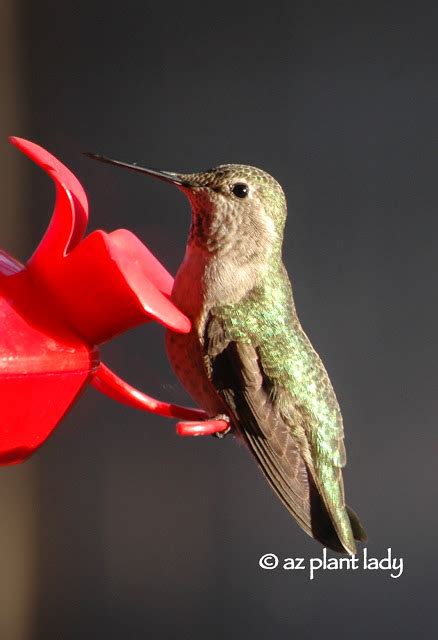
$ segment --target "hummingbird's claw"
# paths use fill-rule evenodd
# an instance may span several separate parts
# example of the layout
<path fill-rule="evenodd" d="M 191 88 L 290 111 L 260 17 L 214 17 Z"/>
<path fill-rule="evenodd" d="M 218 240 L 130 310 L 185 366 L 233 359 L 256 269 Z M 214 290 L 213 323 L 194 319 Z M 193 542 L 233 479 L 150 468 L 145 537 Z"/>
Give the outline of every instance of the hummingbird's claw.
<path fill-rule="evenodd" d="M 227 435 L 231 432 L 231 426 L 229 417 L 225 414 L 220 414 L 216 416 L 215 415 L 214 421 L 226 422 L 227 426 L 225 429 L 212 433 L 213 436 L 220 439 L 224 438 Z"/>

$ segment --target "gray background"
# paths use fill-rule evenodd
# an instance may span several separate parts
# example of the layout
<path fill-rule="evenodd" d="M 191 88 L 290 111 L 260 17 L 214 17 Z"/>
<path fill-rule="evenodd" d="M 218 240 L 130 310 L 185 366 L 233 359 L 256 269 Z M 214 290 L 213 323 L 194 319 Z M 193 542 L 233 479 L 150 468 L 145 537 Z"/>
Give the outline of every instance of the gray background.
<path fill-rule="evenodd" d="M 41 143 L 74 170 L 87 190 L 91 205 L 90 229 L 129 227 L 174 273 L 183 255 L 190 211 L 182 195 L 171 186 L 86 160 L 80 151 L 91 150 L 169 170 L 195 171 L 229 161 L 264 167 L 284 185 L 289 205 L 284 254 L 302 323 L 330 372 L 344 415 L 348 461 L 345 476 L 348 500 L 361 516 L 369 534 L 368 552 L 381 558 L 389 547 L 406 562 L 403 575 L 396 581 L 385 572 L 322 572 L 310 583 L 307 572 L 261 571 L 257 558 L 270 550 L 280 557 L 319 557 L 323 548 L 302 533 L 265 484 L 250 456 L 231 439 L 178 439 L 172 422 L 120 406 L 89 388 L 47 444 L 24 466 L 0 470 L 2 481 L 28 474 L 32 485 L 32 509 L 30 623 L 25 637 L 39 640 L 168 638 L 191 639 L 318 637 L 345 638 L 427 637 L 434 632 L 436 604 L 436 330 L 437 322 L 436 251 L 437 30 L 438 8 L 426 3 L 393 3 L 309 2 L 243 3 L 61 2 L 22 2 L 18 25 L 23 76 L 22 101 L 27 109 L 19 131 L 9 131 Z M 162 328 L 146 325 L 102 348 L 106 362 L 136 385 L 162 398 L 188 402 L 165 360 Z M 22 259 L 28 256 L 47 224 L 54 194 L 50 181 L 23 157 L 23 191 L 26 195 Z M 1 155 L 14 163 L 16 153 L 2 138 Z"/>

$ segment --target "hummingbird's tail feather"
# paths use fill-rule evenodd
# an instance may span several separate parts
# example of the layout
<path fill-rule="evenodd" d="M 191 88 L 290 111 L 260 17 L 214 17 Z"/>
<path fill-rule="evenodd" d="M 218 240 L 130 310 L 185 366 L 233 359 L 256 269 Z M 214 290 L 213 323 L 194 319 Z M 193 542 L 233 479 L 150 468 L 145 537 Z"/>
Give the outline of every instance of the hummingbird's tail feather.
<path fill-rule="evenodd" d="M 331 523 L 331 527 L 334 531 L 343 548 L 343 551 L 353 555 L 356 551 L 355 539 L 360 539 L 355 534 L 354 528 L 356 533 L 362 537 L 365 533 L 356 515 L 351 511 L 351 516 L 345 503 L 343 482 L 340 468 L 325 464 L 322 468 L 324 476 L 326 480 L 326 484 L 321 482 L 321 469 L 317 470 L 311 465 L 312 478 L 321 503 L 323 506 Z M 327 485 L 331 487 L 327 491 Z"/>
<path fill-rule="evenodd" d="M 354 519 L 350 518 L 349 508 L 345 506 L 345 511 L 342 515 L 329 510 L 325 501 L 312 476 L 311 487 L 312 535 L 325 546 L 337 552 L 343 553 L 356 554 L 356 546 L 354 540 L 363 540 L 363 535 L 366 535 L 356 515 L 353 511 Z"/>
<path fill-rule="evenodd" d="M 355 540 L 362 542 L 367 542 L 368 538 L 367 534 L 354 510 L 347 505 L 346 508 Z"/>

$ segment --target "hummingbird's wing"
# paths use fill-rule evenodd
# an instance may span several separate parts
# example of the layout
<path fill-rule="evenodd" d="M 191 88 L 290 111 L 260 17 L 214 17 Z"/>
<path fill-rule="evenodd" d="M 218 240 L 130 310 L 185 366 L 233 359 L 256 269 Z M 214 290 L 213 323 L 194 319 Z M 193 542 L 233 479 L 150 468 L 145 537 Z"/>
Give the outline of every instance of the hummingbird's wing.
<path fill-rule="evenodd" d="M 336 515 L 327 505 L 327 501 L 322 497 L 320 483 L 313 477 L 311 460 L 291 431 L 290 425 L 281 414 L 269 391 L 257 349 L 251 344 L 229 340 L 219 317 L 211 315 L 207 321 L 205 332 L 205 356 L 207 373 L 217 391 L 227 406 L 231 417 L 246 441 L 269 483 L 284 504 L 305 531 L 325 545 L 339 552 L 355 553 L 354 535 L 361 540 L 364 534 L 354 513 L 350 509 L 345 519 L 351 518 L 346 533 L 336 520 Z"/>

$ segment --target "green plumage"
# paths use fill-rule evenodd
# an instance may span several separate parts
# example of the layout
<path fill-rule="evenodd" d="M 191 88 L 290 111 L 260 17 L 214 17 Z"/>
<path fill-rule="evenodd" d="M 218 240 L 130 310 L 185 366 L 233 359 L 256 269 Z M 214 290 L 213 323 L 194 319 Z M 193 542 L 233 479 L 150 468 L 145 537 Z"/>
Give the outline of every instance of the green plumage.
<path fill-rule="evenodd" d="M 322 496 L 343 547 L 351 553 L 355 552 L 354 534 L 345 505 L 341 469 L 345 466 L 346 458 L 343 437 L 343 423 L 338 403 L 325 368 L 299 323 L 294 306 L 291 287 L 282 263 L 273 265 L 261 283 L 239 303 L 216 307 L 213 311 L 215 317 L 222 320 L 226 339 L 233 342 L 251 345 L 256 349 L 269 395 L 299 446 L 301 454 L 310 469 L 316 485 Z M 363 532 L 355 531 L 359 538 L 364 538 Z"/>

